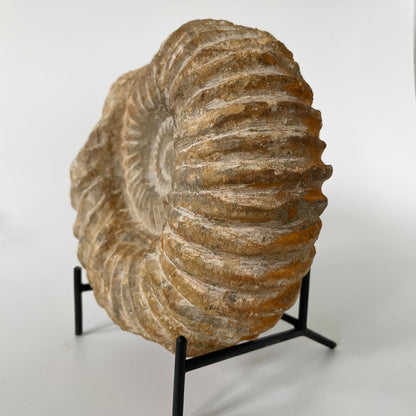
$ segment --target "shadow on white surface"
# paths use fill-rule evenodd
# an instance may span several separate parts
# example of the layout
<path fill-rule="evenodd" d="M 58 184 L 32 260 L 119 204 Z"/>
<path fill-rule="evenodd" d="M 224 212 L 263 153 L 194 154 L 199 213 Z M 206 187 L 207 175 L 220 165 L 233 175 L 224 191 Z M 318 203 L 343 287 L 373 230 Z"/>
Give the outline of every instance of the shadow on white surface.
<path fill-rule="evenodd" d="M 268 395 L 276 396 L 276 402 L 262 408 L 262 414 L 275 414 L 289 407 L 294 407 L 300 403 L 299 396 L 307 403 L 314 399 L 315 389 L 305 385 L 300 389 L 292 390 L 294 383 L 306 375 L 316 371 L 324 372 L 334 359 L 335 351 L 328 350 L 323 354 L 316 354 L 315 359 L 308 355 L 295 360 L 289 358 L 286 363 L 282 356 L 278 357 L 280 352 L 276 351 L 261 355 L 260 360 L 268 359 L 272 370 L 265 371 L 264 366 L 257 364 L 255 360 L 245 366 L 243 374 L 238 374 L 215 394 L 210 397 L 192 412 L 191 416 L 216 416 L 230 414 L 235 411 L 239 414 L 253 402 L 262 403 L 267 403 Z"/>

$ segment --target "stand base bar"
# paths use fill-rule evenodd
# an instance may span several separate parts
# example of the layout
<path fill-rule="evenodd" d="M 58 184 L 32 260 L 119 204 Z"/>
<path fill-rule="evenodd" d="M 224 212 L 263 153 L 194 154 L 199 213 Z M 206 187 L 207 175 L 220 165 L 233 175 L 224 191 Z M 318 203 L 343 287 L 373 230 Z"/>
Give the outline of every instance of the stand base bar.
<path fill-rule="evenodd" d="M 292 316 L 285 313 L 284 313 L 281 318 L 281 320 L 286 322 L 296 327 L 298 325 L 299 321 L 298 319 Z"/>
<path fill-rule="evenodd" d="M 285 331 L 255 340 L 246 342 L 230 347 L 229 347 L 193 358 L 187 359 L 186 362 L 185 371 L 190 371 L 209 365 L 234 357 L 250 352 L 272 345 L 295 338 L 306 334 L 302 331 L 293 329 L 291 330 Z"/>
<path fill-rule="evenodd" d="M 304 334 L 304 335 L 310 339 L 319 343 L 331 349 L 335 348 L 337 344 L 333 341 L 307 328 Z"/>

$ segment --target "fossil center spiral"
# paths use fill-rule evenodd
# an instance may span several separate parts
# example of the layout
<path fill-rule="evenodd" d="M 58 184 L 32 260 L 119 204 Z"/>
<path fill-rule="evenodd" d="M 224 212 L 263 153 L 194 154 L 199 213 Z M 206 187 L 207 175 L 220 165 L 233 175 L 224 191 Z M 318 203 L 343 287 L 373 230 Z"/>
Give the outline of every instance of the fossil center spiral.
<path fill-rule="evenodd" d="M 155 239 L 159 238 L 169 216 L 170 204 L 170 196 L 172 188 L 175 164 L 174 137 L 175 125 L 173 116 L 167 110 L 151 111 L 147 120 L 138 119 L 138 108 L 135 104 L 127 109 L 124 121 L 124 127 L 122 131 L 123 144 L 122 149 L 123 161 L 122 159 L 123 173 L 127 183 L 126 190 L 127 196 L 131 203 L 128 208 L 143 231 L 147 232 L 149 239 Z"/>
<path fill-rule="evenodd" d="M 174 171 L 174 166 L 175 158 L 173 142 L 174 122 L 172 116 L 168 116 L 161 125 L 154 139 L 150 144 L 151 147 L 150 152 L 149 169 L 147 173 L 149 184 L 154 187 L 156 192 L 162 200 L 168 199 L 170 193 L 172 188 L 172 178 Z"/>

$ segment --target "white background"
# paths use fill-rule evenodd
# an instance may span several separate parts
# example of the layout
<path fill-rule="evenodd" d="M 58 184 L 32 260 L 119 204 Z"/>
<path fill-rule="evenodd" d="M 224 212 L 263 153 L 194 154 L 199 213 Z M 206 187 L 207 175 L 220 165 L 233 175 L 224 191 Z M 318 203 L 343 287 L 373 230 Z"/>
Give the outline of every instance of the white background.
<path fill-rule="evenodd" d="M 109 87 L 119 75 L 148 63 L 168 35 L 186 21 L 198 18 L 220 18 L 270 31 L 292 51 L 315 95 L 314 107 L 321 110 L 324 124 L 321 136 L 328 146 L 323 159 L 334 166 L 334 175 L 323 187 L 329 201 L 312 271 L 309 321 L 311 328 L 337 340 L 340 346 L 333 352 L 306 339 L 298 339 L 187 374 L 185 414 L 196 416 L 308 415 L 383 415 L 414 416 L 416 412 L 416 260 L 415 111 L 412 54 L 412 1 L 388 1 L 216 1 L 6 1 L 0 1 L 0 309 L 1 331 L 0 354 L 0 415 L 170 415 L 173 366 L 173 356 L 161 347 L 118 329 L 95 303 L 91 293 L 84 294 L 86 336 L 77 338 L 73 335 L 72 268 L 76 263 L 77 242 L 71 233 L 75 215 L 69 200 L 69 166 L 99 118 Z M 281 322 L 274 331 L 289 328 Z"/>

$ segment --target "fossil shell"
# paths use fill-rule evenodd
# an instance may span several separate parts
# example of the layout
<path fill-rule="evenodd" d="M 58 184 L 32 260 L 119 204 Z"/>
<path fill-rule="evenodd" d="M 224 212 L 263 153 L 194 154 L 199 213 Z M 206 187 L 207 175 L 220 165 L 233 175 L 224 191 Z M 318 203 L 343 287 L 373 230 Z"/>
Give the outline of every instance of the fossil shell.
<path fill-rule="evenodd" d="M 315 252 L 314 245 L 321 227 L 319 216 L 328 204 L 320 185 L 331 175 L 332 169 L 320 160 L 325 144 L 319 138 L 321 123 L 320 112 L 312 108 L 312 91 L 303 79 L 291 53 L 269 33 L 224 21 L 198 20 L 185 24 L 169 37 L 149 65 L 121 76 L 112 87 L 106 100 L 101 119 L 71 166 L 71 196 L 73 207 L 79 212 L 73 230 L 79 241 L 78 255 L 98 302 L 122 329 L 139 334 L 174 351 L 176 336 L 183 335 L 188 339 L 188 355 L 195 356 L 253 338 L 272 327 L 297 298 L 302 278 L 310 267 Z"/>

